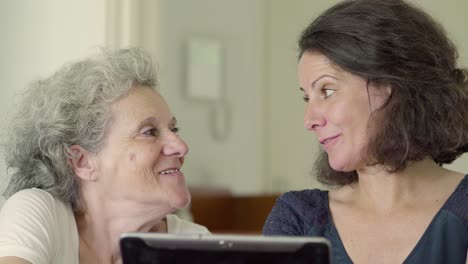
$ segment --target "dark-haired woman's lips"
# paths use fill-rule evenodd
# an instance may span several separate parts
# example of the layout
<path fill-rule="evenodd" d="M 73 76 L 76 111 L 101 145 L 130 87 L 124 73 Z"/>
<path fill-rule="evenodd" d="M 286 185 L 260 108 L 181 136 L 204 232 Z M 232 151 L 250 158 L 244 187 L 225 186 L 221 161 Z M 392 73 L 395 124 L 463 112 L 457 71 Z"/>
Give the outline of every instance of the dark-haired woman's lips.
<path fill-rule="evenodd" d="M 320 143 L 323 147 L 325 151 L 328 151 L 331 146 L 336 142 L 340 135 L 340 134 L 334 136 L 325 138 L 320 140 Z"/>

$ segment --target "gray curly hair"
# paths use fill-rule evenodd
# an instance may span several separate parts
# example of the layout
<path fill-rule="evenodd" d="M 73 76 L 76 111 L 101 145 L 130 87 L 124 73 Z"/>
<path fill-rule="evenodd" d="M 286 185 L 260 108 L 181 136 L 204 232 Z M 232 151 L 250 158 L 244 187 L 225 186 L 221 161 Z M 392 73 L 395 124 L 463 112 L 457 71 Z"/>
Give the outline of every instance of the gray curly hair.
<path fill-rule="evenodd" d="M 24 99 L 10 127 L 8 140 L 5 147 L 6 164 L 8 169 L 13 169 L 13 173 L 4 194 L 7 198 L 20 190 L 28 188 L 38 188 L 46 191 L 75 207 L 79 197 L 79 188 L 69 160 L 70 156 L 69 147 L 76 144 L 92 152 L 98 152 L 103 144 L 107 130 L 113 120 L 110 114 L 110 104 L 128 92 L 131 87 L 141 85 L 156 89 L 157 79 L 155 68 L 150 56 L 138 48 L 130 48 L 114 51 L 103 49 L 94 57 L 90 57 L 77 62 L 65 65 L 49 78 L 31 83 L 26 90 Z"/>

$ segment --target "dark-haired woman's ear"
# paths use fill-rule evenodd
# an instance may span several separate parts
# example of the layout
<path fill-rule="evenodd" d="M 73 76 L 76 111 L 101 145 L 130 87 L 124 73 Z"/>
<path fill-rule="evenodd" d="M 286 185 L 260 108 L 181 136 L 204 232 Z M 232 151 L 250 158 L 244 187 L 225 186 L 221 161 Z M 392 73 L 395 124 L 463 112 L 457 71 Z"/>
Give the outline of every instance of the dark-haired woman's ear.
<path fill-rule="evenodd" d="M 376 94 L 374 94 L 382 97 L 387 100 L 389 99 L 392 93 L 392 86 L 388 84 L 384 84 L 386 85 L 381 85 L 377 86 L 375 90 Z"/>
<path fill-rule="evenodd" d="M 370 86 L 370 89 L 368 89 L 368 93 L 370 98 L 370 102 L 371 110 L 372 111 L 378 110 L 385 106 L 389 99 L 390 99 L 392 92 L 392 87 L 389 85 L 382 85 L 378 86 Z"/>
<path fill-rule="evenodd" d="M 97 179 L 95 171 L 95 165 L 92 159 L 92 153 L 91 153 L 82 147 L 78 145 L 72 145 L 69 149 L 69 160 L 73 170 L 76 176 L 78 176 L 81 180 L 88 181 L 96 181 Z"/>
<path fill-rule="evenodd" d="M 385 85 L 384 90 L 385 94 L 386 93 L 388 99 L 390 97 L 393 91 L 393 87 L 392 89 L 391 85 Z"/>
<path fill-rule="evenodd" d="M 392 94 L 393 90 L 393 89 L 391 85 L 385 85 L 382 90 L 385 98 L 385 103 L 383 104 L 386 104 L 390 98 Z"/>

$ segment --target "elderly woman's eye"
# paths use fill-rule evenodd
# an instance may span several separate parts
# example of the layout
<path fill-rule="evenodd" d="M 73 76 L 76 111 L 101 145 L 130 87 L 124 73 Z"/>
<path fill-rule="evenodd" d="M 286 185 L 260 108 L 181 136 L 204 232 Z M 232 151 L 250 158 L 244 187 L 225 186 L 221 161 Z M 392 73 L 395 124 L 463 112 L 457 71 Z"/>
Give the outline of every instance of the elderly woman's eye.
<path fill-rule="evenodd" d="M 173 128 L 170 130 L 174 133 L 177 133 L 181 130 L 177 127 Z"/>
<path fill-rule="evenodd" d="M 158 133 L 156 129 L 152 128 L 152 129 L 145 130 L 143 133 L 144 135 L 153 136 L 157 136 Z"/>

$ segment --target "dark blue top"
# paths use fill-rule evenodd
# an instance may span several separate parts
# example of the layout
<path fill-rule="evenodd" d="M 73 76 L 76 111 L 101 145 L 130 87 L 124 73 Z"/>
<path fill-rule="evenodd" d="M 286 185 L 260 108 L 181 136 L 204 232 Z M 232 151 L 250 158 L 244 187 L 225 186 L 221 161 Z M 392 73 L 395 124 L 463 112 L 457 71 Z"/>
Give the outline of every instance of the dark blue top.
<path fill-rule="evenodd" d="M 288 192 L 282 195 L 277 201 L 266 221 L 263 230 L 264 235 L 318 236 L 326 237 L 332 243 L 332 258 L 334 263 L 352 263 L 344 247 L 331 218 L 328 199 L 328 191 L 315 190 L 309 190 Z M 406 264 L 438 264 L 442 263 L 459 264 L 465 264 L 467 260 L 468 246 L 468 175 L 466 175 L 461 182 L 432 220 L 430 224 L 404 262 Z"/>

